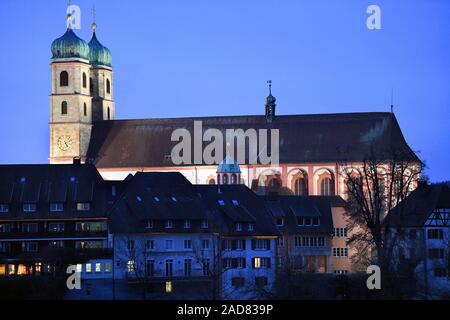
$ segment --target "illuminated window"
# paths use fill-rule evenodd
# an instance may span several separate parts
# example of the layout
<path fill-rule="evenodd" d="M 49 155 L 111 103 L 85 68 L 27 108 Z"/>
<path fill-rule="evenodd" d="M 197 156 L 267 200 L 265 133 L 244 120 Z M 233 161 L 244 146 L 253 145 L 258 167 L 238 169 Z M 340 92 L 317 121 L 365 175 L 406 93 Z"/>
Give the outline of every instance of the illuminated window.
<path fill-rule="evenodd" d="M 261 258 L 254 258 L 254 268 L 261 268 Z"/>
<path fill-rule="evenodd" d="M 129 260 L 127 263 L 127 272 L 129 273 L 133 273 L 135 272 L 135 268 L 134 264 L 135 264 L 134 260 Z"/>
<path fill-rule="evenodd" d="M 91 263 L 87 263 L 85 266 L 86 273 L 91 273 L 92 271 L 92 267 Z"/>
<path fill-rule="evenodd" d="M 0 264 L 0 276 L 3 275 L 7 274 L 6 273 L 6 265 L 4 264 Z"/>
<path fill-rule="evenodd" d="M 165 281 L 165 289 L 166 293 L 172 293 L 173 289 L 172 283 L 171 281 L 167 281 L 166 283 Z"/>
<path fill-rule="evenodd" d="M 90 203 L 86 202 L 82 202 L 84 203 L 77 203 L 77 211 L 89 211 L 90 209 Z"/>
<path fill-rule="evenodd" d="M 40 274 L 41 273 L 42 263 L 38 262 L 39 263 L 35 263 L 35 267 L 33 268 L 35 268 L 35 272 L 36 274 Z"/>
<path fill-rule="evenodd" d="M 81 273 L 82 271 L 82 264 L 77 264 L 76 267 L 76 272 Z"/>
<path fill-rule="evenodd" d="M 8 275 L 14 275 L 15 273 L 15 265 L 13 264 L 9 264 L 8 267 Z"/>
<path fill-rule="evenodd" d="M 105 272 L 111 272 L 111 264 L 109 263 L 105 263 Z"/>
<path fill-rule="evenodd" d="M 95 272 L 101 272 L 101 263 L 96 263 L 95 266 Z"/>

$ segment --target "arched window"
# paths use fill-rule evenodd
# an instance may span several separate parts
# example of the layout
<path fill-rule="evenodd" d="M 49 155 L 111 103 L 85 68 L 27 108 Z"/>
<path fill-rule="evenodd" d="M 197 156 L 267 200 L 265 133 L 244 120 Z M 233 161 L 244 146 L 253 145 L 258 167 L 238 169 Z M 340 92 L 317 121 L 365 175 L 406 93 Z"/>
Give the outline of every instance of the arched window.
<path fill-rule="evenodd" d="M 83 72 L 82 78 L 82 82 L 83 88 L 87 88 L 87 80 L 86 73 Z"/>
<path fill-rule="evenodd" d="M 232 174 L 231 177 L 231 184 L 237 184 L 237 175 L 236 174 Z"/>
<path fill-rule="evenodd" d="M 334 179 L 331 179 L 333 178 L 327 176 L 322 179 L 320 185 L 320 195 L 327 196 L 333 196 L 335 195 L 334 184 Z"/>
<path fill-rule="evenodd" d="M 228 176 L 229 175 L 225 174 L 223 176 L 223 184 L 226 185 L 228 184 Z"/>
<path fill-rule="evenodd" d="M 307 179 L 302 175 L 297 177 L 296 177 L 294 181 L 294 191 L 295 195 L 299 195 L 303 196 L 308 195 L 307 183 Z"/>
<path fill-rule="evenodd" d="M 215 179 L 211 178 L 210 180 L 209 178 L 208 184 L 213 185 L 215 184 Z"/>
<path fill-rule="evenodd" d="M 66 101 L 63 101 L 61 105 L 61 114 L 63 115 L 67 115 L 68 113 L 68 106 Z"/>
<path fill-rule="evenodd" d="M 110 120 L 111 118 L 110 113 L 110 109 L 108 106 L 107 111 L 107 119 Z"/>
<path fill-rule="evenodd" d="M 94 90 L 94 87 L 92 78 L 91 77 L 89 81 L 90 81 L 89 87 L 90 85 L 90 94 L 93 94 Z"/>
<path fill-rule="evenodd" d="M 110 80 L 108 78 L 106 81 L 106 90 L 109 95 L 111 92 Z"/>
<path fill-rule="evenodd" d="M 61 87 L 66 86 L 70 85 L 69 84 L 68 73 L 67 71 L 62 71 L 60 74 L 60 85 Z"/>
<path fill-rule="evenodd" d="M 87 116 L 87 106 L 85 102 L 83 107 L 84 115 L 85 116 Z"/>

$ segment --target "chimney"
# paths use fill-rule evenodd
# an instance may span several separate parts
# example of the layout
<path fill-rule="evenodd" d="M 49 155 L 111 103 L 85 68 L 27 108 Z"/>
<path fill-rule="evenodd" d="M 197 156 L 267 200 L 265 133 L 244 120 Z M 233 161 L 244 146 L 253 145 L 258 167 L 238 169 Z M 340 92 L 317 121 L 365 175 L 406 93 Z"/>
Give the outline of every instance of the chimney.
<path fill-rule="evenodd" d="M 74 157 L 73 160 L 73 164 L 76 165 L 81 165 L 81 158 L 79 157 Z"/>

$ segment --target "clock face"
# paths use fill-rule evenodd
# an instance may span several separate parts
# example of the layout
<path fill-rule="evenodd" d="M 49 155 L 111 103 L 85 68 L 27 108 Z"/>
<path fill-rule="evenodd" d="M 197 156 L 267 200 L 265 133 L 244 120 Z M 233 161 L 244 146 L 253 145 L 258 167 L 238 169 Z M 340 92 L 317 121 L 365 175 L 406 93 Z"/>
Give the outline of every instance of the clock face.
<path fill-rule="evenodd" d="M 60 150 L 65 151 L 70 150 L 73 142 L 71 137 L 67 135 L 62 135 L 64 136 L 60 136 L 57 141 L 57 144 Z"/>

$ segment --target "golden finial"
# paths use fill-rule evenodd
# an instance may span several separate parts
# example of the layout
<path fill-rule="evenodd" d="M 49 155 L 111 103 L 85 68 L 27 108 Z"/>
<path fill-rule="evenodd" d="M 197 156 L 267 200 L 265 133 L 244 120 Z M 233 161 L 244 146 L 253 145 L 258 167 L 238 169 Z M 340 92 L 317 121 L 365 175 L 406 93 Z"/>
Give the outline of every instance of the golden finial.
<path fill-rule="evenodd" d="M 96 31 L 97 26 L 95 22 L 96 14 L 95 6 L 93 6 L 92 14 L 93 16 L 93 22 L 91 26 L 94 32 Z"/>
<path fill-rule="evenodd" d="M 71 29 L 72 29 L 72 18 L 73 18 L 71 13 L 69 12 L 68 12 L 66 18 L 67 16 L 67 27 Z M 67 12 L 70 8 L 71 4 L 70 0 L 68 0 L 67 3 Z"/>

